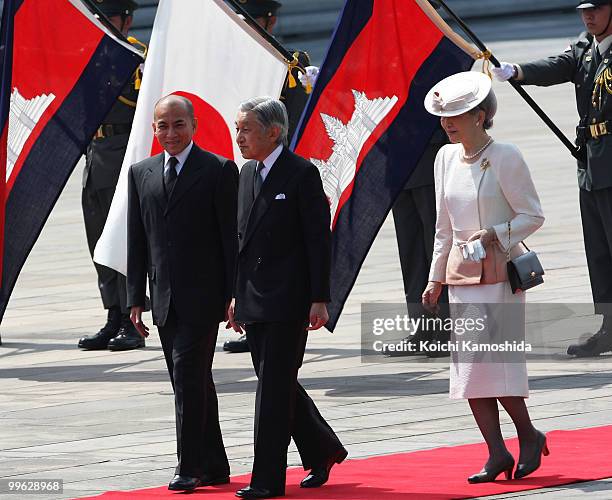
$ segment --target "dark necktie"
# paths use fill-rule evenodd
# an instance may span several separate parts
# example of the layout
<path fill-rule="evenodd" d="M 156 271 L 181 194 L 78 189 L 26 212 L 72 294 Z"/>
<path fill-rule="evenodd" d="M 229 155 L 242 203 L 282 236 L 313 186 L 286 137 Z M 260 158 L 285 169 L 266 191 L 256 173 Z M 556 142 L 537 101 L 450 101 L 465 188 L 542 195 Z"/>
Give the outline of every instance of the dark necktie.
<path fill-rule="evenodd" d="M 176 168 L 179 162 L 176 157 L 170 157 L 168 164 L 168 168 L 166 172 L 164 177 L 167 197 L 170 198 L 171 195 L 178 176 Z"/>
<path fill-rule="evenodd" d="M 255 170 L 254 185 L 254 198 L 257 198 L 261 190 L 262 185 L 263 183 L 263 179 L 261 173 L 262 169 L 266 166 L 261 162 L 258 162 Z"/>
<path fill-rule="evenodd" d="M 593 61 L 595 69 L 597 69 L 601 63 L 602 57 L 601 59 L 601 55 L 599 51 L 599 47 L 595 47 L 593 51 Z"/>

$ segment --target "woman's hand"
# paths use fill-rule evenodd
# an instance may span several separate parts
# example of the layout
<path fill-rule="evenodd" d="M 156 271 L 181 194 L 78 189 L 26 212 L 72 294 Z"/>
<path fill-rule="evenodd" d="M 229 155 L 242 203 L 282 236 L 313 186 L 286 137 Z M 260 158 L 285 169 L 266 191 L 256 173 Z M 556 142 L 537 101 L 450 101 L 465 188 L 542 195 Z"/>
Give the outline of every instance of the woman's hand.
<path fill-rule="evenodd" d="M 495 231 L 493 228 L 489 228 L 478 231 L 471 236 L 467 241 L 469 242 L 474 241 L 479 239 L 481 243 L 485 248 L 497 240 L 497 236 Z"/>
<path fill-rule="evenodd" d="M 430 312 L 435 312 L 437 308 L 437 304 L 442 290 L 442 283 L 435 281 L 429 281 L 422 295 L 422 303 L 425 309 Z"/>

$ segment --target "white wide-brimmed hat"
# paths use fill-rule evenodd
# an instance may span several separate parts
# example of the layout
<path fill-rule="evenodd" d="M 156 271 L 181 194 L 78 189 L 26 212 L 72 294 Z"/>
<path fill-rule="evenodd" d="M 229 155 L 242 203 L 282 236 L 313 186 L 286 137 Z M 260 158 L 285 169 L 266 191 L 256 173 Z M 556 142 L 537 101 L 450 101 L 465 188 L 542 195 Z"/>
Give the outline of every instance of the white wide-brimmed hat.
<path fill-rule="evenodd" d="M 450 76 L 437 83 L 427 94 L 424 101 L 424 105 L 428 112 L 434 115 L 444 117 L 458 116 L 475 108 L 487 98 L 492 87 L 491 79 L 483 73 L 472 71 L 462 72 Z"/>

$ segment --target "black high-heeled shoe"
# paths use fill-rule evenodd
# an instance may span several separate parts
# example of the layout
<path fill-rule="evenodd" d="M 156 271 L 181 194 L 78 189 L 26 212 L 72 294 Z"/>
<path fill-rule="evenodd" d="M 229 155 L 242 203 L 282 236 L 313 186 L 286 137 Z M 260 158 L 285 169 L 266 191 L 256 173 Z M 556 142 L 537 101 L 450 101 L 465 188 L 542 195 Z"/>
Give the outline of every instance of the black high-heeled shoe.
<path fill-rule="evenodd" d="M 487 468 L 486 464 L 481 472 L 468 477 L 468 482 L 472 484 L 480 483 L 493 482 L 503 472 L 507 480 L 511 479 L 515 463 L 514 458 L 509 454 L 504 460 L 494 467 Z"/>
<path fill-rule="evenodd" d="M 516 479 L 521 479 L 534 472 L 540 467 L 541 463 L 542 455 L 548 456 L 550 452 L 548 448 L 545 434 L 537 430 L 537 447 L 536 452 L 532 458 L 526 462 L 518 464 L 514 477 Z"/>

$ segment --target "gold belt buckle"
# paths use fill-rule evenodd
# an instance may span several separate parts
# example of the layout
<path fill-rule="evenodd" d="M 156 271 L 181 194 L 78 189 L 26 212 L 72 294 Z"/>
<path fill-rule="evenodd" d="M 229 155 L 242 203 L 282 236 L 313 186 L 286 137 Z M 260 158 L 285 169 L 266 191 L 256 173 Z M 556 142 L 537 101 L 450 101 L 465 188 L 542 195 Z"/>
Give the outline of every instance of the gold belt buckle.
<path fill-rule="evenodd" d="M 590 131 L 592 138 L 597 139 L 601 136 L 609 134 L 608 133 L 607 126 L 607 122 L 600 122 L 602 123 L 598 123 L 591 125 L 590 126 Z"/>

